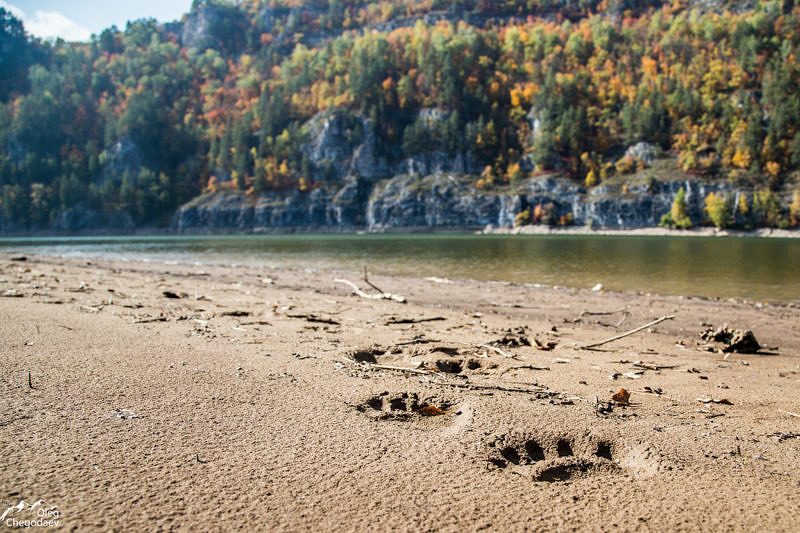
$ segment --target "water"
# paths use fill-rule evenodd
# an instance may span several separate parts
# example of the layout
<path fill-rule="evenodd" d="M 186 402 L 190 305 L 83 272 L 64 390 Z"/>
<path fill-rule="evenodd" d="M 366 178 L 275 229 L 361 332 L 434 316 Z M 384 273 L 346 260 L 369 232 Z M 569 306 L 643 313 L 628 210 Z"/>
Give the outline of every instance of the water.
<path fill-rule="evenodd" d="M 675 294 L 741 298 L 774 302 L 800 301 L 800 240 L 789 239 L 638 236 L 530 235 L 373 235 L 290 235 L 109 237 L 0 239 L 0 250 L 68 257 L 89 257 L 131 260 L 169 261 L 198 264 L 243 265 L 360 271 L 366 263 L 373 273 L 505 281 L 588 288 L 598 283 L 611 290 L 631 290 L 661 294 Z"/>

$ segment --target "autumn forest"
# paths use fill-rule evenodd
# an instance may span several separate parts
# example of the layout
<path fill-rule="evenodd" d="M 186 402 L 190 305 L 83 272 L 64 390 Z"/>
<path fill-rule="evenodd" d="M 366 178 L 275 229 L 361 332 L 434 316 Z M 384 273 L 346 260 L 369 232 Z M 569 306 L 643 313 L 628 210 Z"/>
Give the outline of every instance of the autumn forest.
<path fill-rule="evenodd" d="M 673 171 L 711 181 L 725 181 L 754 192 L 736 207 L 729 198 L 706 198 L 708 223 L 732 226 L 731 209 L 746 213 L 761 209 L 761 219 L 739 219 L 741 225 L 795 226 L 800 222 L 800 196 L 795 192 L 800 171 L 800 8 L 792 0 L 764 2 L 609 0 L 451 0 L 306 0 L 197 0 L 183 21 L 167 25 L 144 19 L 105 30 L 87 43 L 43 42 L 32 38 L 9 12 L 0 10 L 0 216 L 22 228 L 48 228 L 59 215 L 76 206 L 129 213 L 138 226 L 165 225 L 177 207 L 200 195 L 226 190 L 254 196 L 267 191 L 313 191 L 321 182 L 338 178 L 308 154 L 309 120 L 332 111 L 352 120 L 352 136 L 362 135 L 365 121 L 372 125 L 378 152 L 392 162 L 426 152 L 469 155 L 480 164 L 471 178 L 476 189 L 493 190 L 545 172 L 566 176 L 587 189 L 643 170 L 651 161 L 625 155 L 627 147 L 646 142 Z M 678 204 L 663 223 L 685 227 Z"/>

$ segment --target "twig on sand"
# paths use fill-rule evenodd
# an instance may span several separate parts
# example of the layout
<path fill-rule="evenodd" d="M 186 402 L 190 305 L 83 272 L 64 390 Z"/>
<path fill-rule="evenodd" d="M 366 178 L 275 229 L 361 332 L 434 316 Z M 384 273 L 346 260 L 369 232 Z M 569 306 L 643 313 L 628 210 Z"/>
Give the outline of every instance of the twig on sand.
<path fill-rule="evenodd" d="M 497 385 L 484 385 L 468 383 L 455 383 L 435 381 L 429 381 L 430 384 L 466 390 L 486 390 L 508 392 L 534 394 L 541 396 L 552 397 L 562 396 L 562 393 L 547 390 L 543 388 L 535 389 L 526 388 L 508 387 Z"/>
<path fill-rule="evenodd" d="M 32 378 L 30 370 L 28 373 L 28 384 L 30 389 L 34 389 L 33 385 L 32 384 Z"/>
<path fill-rule="evenodd" d="M 652 363 L 647 363 L 640 361 L 636 361 L 631 365 L 634 367 L 649 370 L 653 370 L 657 371 L 665 369 L 673 369 L 678 367 L 681 365 L 664 365 Z"/>
<path fill-rule="evenodd" d="M 389 365 L 377 364 L 371 364 L 370 367 L 378 369 L 391 370 L 412 373 L 419 374 L 423 374 L 427 375 L 431 373 L 430 371 L 410 368 L 406 367 L 398 367 Z"/>
<path fill-rule="evenodd" d="M 551 398 L 564 396 L 564 393 L 549 390 L 544 387 L 531 388 L 509 387 L 499 385 L 466 383 L 454 383 L 441 380 L 442 376 L 438 372 L 411 368 L 386 365 L 363 362 L 358 362 L 352 359 L 346 357 L 342 357 L 342 362 L 372 369 L 385 370 L 390 370 L 408 373 L 430 376 L 431 377 L 421 378 L 426 383 L 443 387 L 447 387 L 465 390 L 476 390 L 497 391 L 517 393 L 534 394 L 541 398 Z"/>
<path fill-rule="evenodd" d="M 589 349 L 609 343 L 631 335 L 667 320 L 674 319 L 676 315 L 667 315 L 659 318 L 653 321 L 634 329 L 624 333 L 595 343 L 585 345 L 578 347 L 581 349 Z"/>
<path fill-rule="evenodd" d="M 367 267 L 368 266 L 364 265 L 364 280 L 367 284 L 378 292 L 380 293 L 384 293 L 386 291 L 384 291 L 371 282 L 369 281 L 368 276 Z"/>
<path fill-rule="evenodd" d="M 349 358 L 343 357 L 343 361 L 352 364 L 366 366 L 371 369 L 390 370 L 409 373 L 428 375 L 432 373 L 430 371 L 411 368 L 379 364 L 364 362 L 359 362 Z"/>
<path fill-rule="evenodd" d="M 512 370 L 525 369 L 535 370 L 540 371 L 549 371 L 550 369 L 549 367 L 545 367 L 532 365 L 522 365 L 518 366 L 513 366 L 509 368 L 502 372 L 504 374 Z"/>
<path fill-rule="evenodd" d="M 160 316 L 158 317 L 149 318 L 145 319 L 142 319 L 134 321 L 134 324 L 140 324 L 158 322 L 166 322 L 168 317 L 164 316 Z"/>
<path fill-rule="evenodd" d="M 380 294 L 369 295 L 361 290 L 351 281 L 342 279 L 335 279 L 333 282 L 345 284 L 351 287 L 356 295 L 365 299 L 378 300 L 384 299 L 391 300 L 401 303 L 406 303 L 406 299 L 402 296 L 381 291 Z M 371 286 L 375 286 L 370 284 Z"/>
<path fill-rule="evenodd" d="M 417 338 L 419 339 L 414 339 L 406 341 L 402 341 L 395 344 L 392 346 L 398 347 L 410 345 L 423 344 L 427 344 L 431 343 L 442 342 L 440 340 L 421 338 Z"/>
<path fill-rule="evenodd" d="M 492 350 L 501 355 L 507 358 L 515 358 L 516 356 L 507 352 L 504 351 L 499 348 L 486 344 L 480 344 L 476 346 L 479 347 Z"/>
<path fill-rule="evenodd" d="M 795 417 L 800 418 L 800 414 L 795 413 L 788 411 L 786 411 L 782 409 L 778 409 L 778 412 L 789 415 Z"/>
<path fill-rule="evenodd" d="M 423 318 L 391 318 L 386 321 L 385 325 L 415 324 L 420 323 L 438 321 L 443 321 L 447 318 L 438 316 L 437 317 Z"/>
<path fill-rule="evenodd" d="M 320 323 L 334 325 L 340 325 L 340 322 L 330 318 L 323 317 L 308 313 L 294 314 L 288 314 L 284 315 L 290 318 L 295 318 L 304 319 L 309 322 L 316 323 Z"/>
<path fill-rule="evenodd" d="M 584 310 L 576 317 L 575 322 L 580 321 L 583 316 L 604 316 L 611 315 L 619 313 L 623 313 L 625 316 L 630 314 L 627 307 L 623 307 L 617 310 L 609 311 L 601 311 L 597 312 Z"/>

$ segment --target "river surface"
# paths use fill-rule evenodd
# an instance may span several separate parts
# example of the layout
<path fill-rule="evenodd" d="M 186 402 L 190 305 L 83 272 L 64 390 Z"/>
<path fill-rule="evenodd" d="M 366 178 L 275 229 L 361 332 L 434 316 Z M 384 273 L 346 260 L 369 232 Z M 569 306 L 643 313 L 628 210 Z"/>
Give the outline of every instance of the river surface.
<path fill-rule="evenodd" d="M 359 271 L 367 264 L 373 273 L 473 279 L 590 288 L 599 283 L 609 290 L 633 290 L 647 293 L 748 299 L 773 302 L 800 302 L 800 239 L 641 236 L 413 234 L 370 234 L 356 235 L 139 236 L 121 237 L 0 238 L 0 250 L 68 257 L 90 257 L 124 260 L 169 261 L 201 265 L 241 265 Z"/>

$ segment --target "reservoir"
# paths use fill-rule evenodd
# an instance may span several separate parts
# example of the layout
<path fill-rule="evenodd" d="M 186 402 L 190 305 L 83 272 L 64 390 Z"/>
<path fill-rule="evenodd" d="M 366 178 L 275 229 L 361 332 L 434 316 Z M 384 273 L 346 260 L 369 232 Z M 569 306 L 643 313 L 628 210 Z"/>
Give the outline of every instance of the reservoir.
<path fill-rule="evenodd" d="M 202 265 L 246 265 L 270 268 L 361 271 L 366 264 L 372 273 L 447 278 L 461 278 L 583 288 L 590 288 L 599 283 L 609 290 L 662 294 L 746 299 L 765 302 L 800 302 L 800 239 L 777 239 L 749 237 L 713 237 L 565 235 L 396 234 L 335 235 L 297 235 L 153 236 L 0 238 L 0 251 L 55 256 L 184 263 Z"/>

